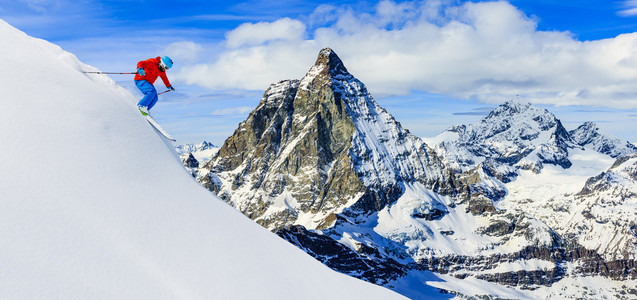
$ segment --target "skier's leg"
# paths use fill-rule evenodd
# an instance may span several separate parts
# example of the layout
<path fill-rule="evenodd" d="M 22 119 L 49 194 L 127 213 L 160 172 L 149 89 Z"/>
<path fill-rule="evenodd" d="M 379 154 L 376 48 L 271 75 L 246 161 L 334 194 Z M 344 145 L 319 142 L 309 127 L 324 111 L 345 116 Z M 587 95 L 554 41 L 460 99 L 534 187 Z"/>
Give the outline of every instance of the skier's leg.
<path fill-rule="evenodd" d="M 138 106 L 141 106 L 150 108 L 151 103 L 157 98 L 157 93 L 155 87 L 147 81 L 145 80 L 136 80 L 135 83 L 136 85 L 139 89 L 144 95 L 144 97 L 138 102 Z"/>
<path fill-rule="evenodd" d="M 155 91 L 154 96 L 150 101 L 149 105 L 148 106 L 148 110 L 149 110 L 155 105 L 158 100 L 158 96 L 156 92 Z"/>

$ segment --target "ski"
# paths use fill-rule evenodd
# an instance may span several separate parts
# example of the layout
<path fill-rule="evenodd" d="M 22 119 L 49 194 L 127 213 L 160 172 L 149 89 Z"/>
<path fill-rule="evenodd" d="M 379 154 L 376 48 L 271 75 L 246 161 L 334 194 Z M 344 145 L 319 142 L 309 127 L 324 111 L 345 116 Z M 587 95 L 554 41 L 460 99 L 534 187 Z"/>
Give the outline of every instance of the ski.
<path fill-rule="evenodd" d="M 150 115 L 146 115 L 145 117 L 146 119 L 154 128 L 155 129 L 166 138 L 171 141 L 175 142 L 176 140 L 163 129 Z"/>

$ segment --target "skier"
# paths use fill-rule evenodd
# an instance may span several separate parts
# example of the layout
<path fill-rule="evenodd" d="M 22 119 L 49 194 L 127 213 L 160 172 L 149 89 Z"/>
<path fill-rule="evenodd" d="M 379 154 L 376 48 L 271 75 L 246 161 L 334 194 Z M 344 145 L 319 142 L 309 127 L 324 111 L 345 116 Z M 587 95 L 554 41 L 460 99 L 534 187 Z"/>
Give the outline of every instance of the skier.
<path fill-rule="evenodd" d="M 172 60 L 167 56 L 146 59 L 137 63 L 137 73 L 134 78 L 136 85 L 145 96 L 138 102 L 138 107 L 141 113 L 145 116 L 149 115 L 149 110 L 155 105 L 158 99 L 158 94 L 153 84 L 159 76 L 170 91 L 174 91 L 174 90 L 167 77 L 165 71 L 171 68 L 173 64 Z"/>

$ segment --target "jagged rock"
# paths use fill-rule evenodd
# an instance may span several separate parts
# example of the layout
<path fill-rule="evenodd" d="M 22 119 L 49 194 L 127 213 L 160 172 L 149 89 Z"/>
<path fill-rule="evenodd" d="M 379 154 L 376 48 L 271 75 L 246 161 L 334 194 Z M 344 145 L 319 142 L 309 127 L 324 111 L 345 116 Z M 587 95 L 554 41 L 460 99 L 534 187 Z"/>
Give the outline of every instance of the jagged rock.
<path fill-rule="evenodd" d="M 182 163 L 188 168 L 197 168 L 199 167 L 199 163 L 192 154 L 193 153 L 189 153 L 184 157 L 182 157 Z"/>
<path fill-rule="evenodd" d="M 405 276 L 407 268 L 390 258 L 385 257 L 376 249 L 361 243 L 357 244 L 355 249 L 351 249 L 327 236 L 318 234 L 307 230 L 302 226 L 297 225 L 285 228 L 276 229 L 275 233 L 284 239 L 302 249 L 313 257 L 334 270 L 380 285 L 385 284 L 400 277 Z"/>
<path fill-rule="evenodd" d="M 198 173 L 199 163 L 197 159 L 195 158 L 191 152 L 188 152 L 190 153 L 180 155 L 180 156 L 182 163 L 191 175 L 196 178 Z"/>
<path fill-rule="evenodd" d="M 493 204 L 492 200 L 486 197 L 479 196 L 476 196 L 472 197 L 469 203 L 469 207 L 468 207 L 470 212 L 475 215 L 481 215 L 485 213 L 489 213 L 497 211 L 496 210 Z"/>

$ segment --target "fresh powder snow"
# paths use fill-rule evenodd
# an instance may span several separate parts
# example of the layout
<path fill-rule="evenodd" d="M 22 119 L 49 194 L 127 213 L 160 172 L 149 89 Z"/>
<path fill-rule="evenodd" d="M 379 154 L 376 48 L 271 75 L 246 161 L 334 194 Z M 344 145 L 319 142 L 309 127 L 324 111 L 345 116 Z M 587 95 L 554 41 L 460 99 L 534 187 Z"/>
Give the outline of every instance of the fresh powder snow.
<path fill-rule="evenodd" d="M 386 299 L 402 297 L 386 289 L 334 272 L 295 247 L 259 226 L 199 186 L 184 169 L 172 145 L 158 134 L 137 111 L 135 97 L 103 75 L 90 75 L 80 72 L 97 70 L 80 62 L 75 56 L 48 42 L 30 37 L 0 20 L 0 81 L 2 92 L 0 99 L 0 229 L 0 291 L 2 298 L 125 299 L 201 298 L 288 299 Z"/>

